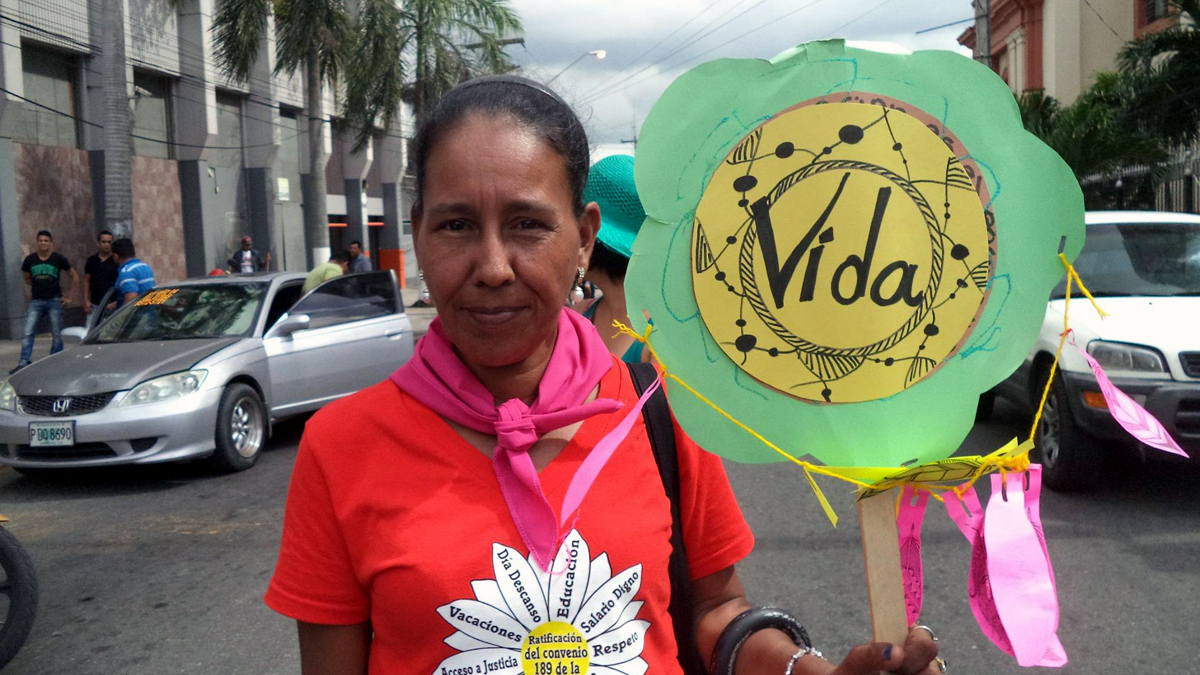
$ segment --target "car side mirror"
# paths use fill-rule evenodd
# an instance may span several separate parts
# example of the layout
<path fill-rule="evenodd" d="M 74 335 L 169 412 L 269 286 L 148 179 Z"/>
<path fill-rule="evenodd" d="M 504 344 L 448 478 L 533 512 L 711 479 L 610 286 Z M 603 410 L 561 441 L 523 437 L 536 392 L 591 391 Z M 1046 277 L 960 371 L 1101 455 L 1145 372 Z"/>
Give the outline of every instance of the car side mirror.
<path fill-rule="evenodd" d="M 61 336 L 64 342 L 71 344 L 78 344 L 86 337 L 88 330 L 83 327 L 74 326 L 65 328 L 61 332 Z"/>
<path fill-rule="evenodd" d="M 275 326 L 272 332 L 278 336 L 289 336 L 298 331 L 307 330 L 310 326 L 310 317 L 306 314 L 301 314 L 287 316 Z"/>

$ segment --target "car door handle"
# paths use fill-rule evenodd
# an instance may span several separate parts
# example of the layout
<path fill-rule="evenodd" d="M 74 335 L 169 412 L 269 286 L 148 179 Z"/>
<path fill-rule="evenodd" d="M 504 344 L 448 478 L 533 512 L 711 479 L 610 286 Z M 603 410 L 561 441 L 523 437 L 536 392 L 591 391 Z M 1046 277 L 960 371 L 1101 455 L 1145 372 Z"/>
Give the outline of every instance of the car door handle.
<path fill-rule="evenodd" d="M 386 331 L 383 335 L 387 338 L 393 338 L 397 337 L 401 335 L 405 332 L 403 329 L 396 329 L 394 330 Z"/>

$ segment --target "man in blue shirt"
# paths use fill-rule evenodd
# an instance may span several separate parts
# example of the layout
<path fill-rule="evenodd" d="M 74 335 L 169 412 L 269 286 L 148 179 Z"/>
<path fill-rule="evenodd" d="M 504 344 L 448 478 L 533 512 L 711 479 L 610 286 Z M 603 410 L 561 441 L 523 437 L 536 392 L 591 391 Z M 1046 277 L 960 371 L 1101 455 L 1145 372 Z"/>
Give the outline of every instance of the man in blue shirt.
<path fill-rule="evenodd" d="M 112 247 L 112 253 L 119 267 L 118 275 L 115 285 L 118 295 L 118 306 L 134 300 L 140 295 L 152 289 L 155 285 L 154 273 L 150 266 L 136 258 L 134 243 L 126 237 L 115 241 Z"/>

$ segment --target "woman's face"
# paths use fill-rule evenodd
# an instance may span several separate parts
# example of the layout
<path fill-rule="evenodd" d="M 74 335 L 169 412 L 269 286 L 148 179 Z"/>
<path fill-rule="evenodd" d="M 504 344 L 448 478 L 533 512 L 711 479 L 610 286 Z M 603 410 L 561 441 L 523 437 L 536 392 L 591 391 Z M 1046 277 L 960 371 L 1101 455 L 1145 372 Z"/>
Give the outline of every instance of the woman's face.
<path fill-rule="evenodd" d="M 415 247 L 424 277 L 447 335 L 469 367 L 503 367 L 550 356 L 556 335 L 558 316 L 580 267 L 586 267 L 600 222 L 598 206 L 590 203 L 581 218 L 575 216 L 564 159 L 524 125 L 505 117 L 473 112 L 440 138 L 427 160 L 421 212 L 413 214 Z"/>

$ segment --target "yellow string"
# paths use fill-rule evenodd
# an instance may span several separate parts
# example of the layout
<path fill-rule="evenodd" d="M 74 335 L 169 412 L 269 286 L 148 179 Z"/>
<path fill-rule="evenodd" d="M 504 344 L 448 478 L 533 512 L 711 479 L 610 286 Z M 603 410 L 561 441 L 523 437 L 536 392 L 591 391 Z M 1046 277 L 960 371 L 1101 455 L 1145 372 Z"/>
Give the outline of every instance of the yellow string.
<path fill-rule="evenodd" d="M 1103 318 L 1110 316 L 1098 304 L 1090 292 L 1086 287 L 1078 273 L 1064 254 L 1060 253 L 1059 257 L 1066 270 L 1066 285 L 1063 310 L 1063 330 L 1042 394 L 1029 435 L 1030 442 L 1034 439 L 1049 395 L 1065 343 L 1070 330 L 1068 314 L 1072 287 L 1076 285 L 1087 298 L 1099 316 Z"/>
<path fill-rule="evenodd" d="M 1067 337 L 1070 331 L 1068 313 L 1072 287 L 1077 285 L 1101 318 L 1110 316 L 1102 310 L 1068 259 L 1060 252 L 1059 257 L 1066 270 L 1067 281 L 1063 315 L 1063 330 L 1028 439 L 1020 444 L 1013 442 L 985 456 L 961 459 L 978 459 L 979 463 L 967 480 L 957 485 L 903 481 L 898 483 L 911 485 L 917 490 L 925 490 L 935 499 L 944 502 L 944 497 L 938 492 L 951 492 L 961 501 L 964 495 L 983 476 L 999 471 L 1005 479 L 1008 472 L 1022 472 L 1028 469 L 1030 452 L 1034 447 L 1033 442 Z M 836 526 L 839 519 L 812 474 L 831 477 L 854 485 L 861 490 L 874 488 L 876 484 L 889 480 L 889 476 L 904 472 L 906 467 L 825 467 L 802 460 L 781 448 L 724 410 L 693 387 L 669 371 L 649 339 L 654 327 L 650 325 L 640 334 L 620 321 L 614 321 L 613 325 L 619 333 L 627 334 L 644 345 L 661 370 L 663 376 L 677 383 L 703 403 L 770 449 L 802 469 L 805 477 L 831 523 Z M 859 479 L 867 477 L 875 478 L 873 482 Z M 896 505 L 898 510 L 901 497 L 898 493 Z"/>
<path fill-rule="evenodd" d="M 654 327 L 649 326 L 641 335 L 619 321 L 614 321 L 614 327 L 644 344 L 661 369 L 663 376 L 677 383 L 706 405 L 770 449 L 802 469 L 806 479 L 831 523 L 836 526 L 839 518 L 813 476 L 817 474 L 834 478 L 854 485 L 862 489 L 873 488 L 873 483 L 857 479 L 848 474 L 870 473 L 884 476 L 905 471 L 904 467 L 875 467 L 871 468 L 855 467 L 824 467 L 802 460 L 784 450 L 724 410 L 669 370 L 648 339 Z M 972 485 L 981 477 L 1002 467 L 1020 471 L 1028 467 L 1027 449 L 1014 456 L 1005 455 L 1006 447 L 980 459 L 981 463 L 963 489 Z M 935 499 L 944 500 L 932 490 L 952 490 L 954 486 L 926 485 L 913 484 L 915 489 L 926 489 Z"/>

